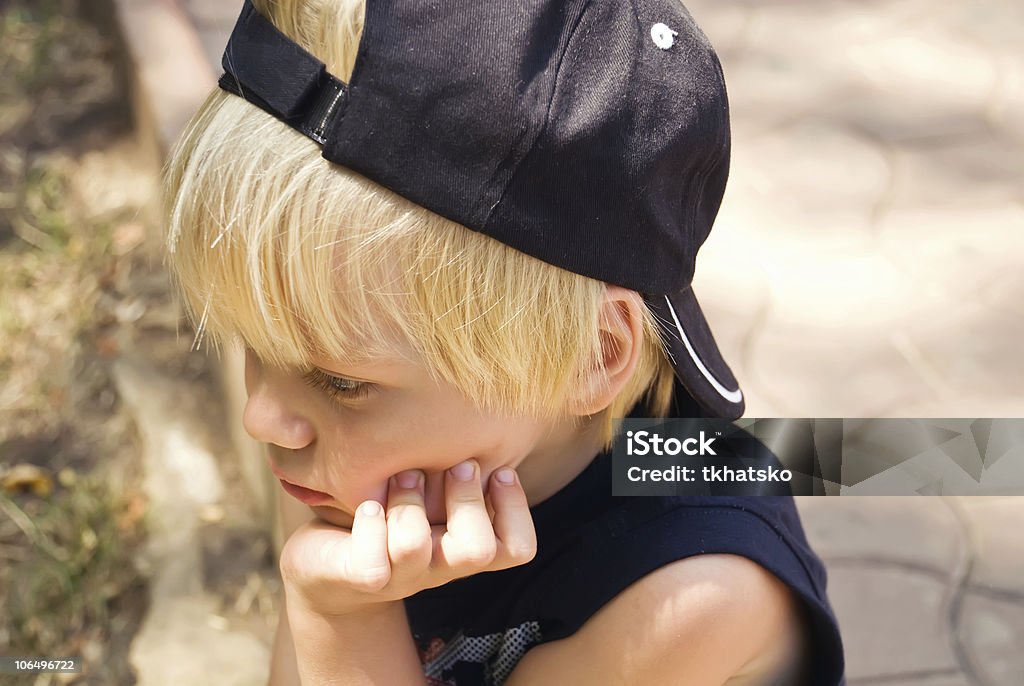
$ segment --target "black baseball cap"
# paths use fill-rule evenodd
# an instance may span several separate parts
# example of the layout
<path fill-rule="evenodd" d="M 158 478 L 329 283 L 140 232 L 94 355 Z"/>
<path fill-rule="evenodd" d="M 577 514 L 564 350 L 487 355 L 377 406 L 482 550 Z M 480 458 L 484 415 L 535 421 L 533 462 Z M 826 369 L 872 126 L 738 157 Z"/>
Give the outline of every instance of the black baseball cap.
<path fill-rule="evenodd" d="M 638 291 L 663 327 L 668 352 L 680 383 L 708 415 L 736 420 L 744 412 L 744 396 L 717 346 L 691 287 L 698 249 L 706 239 L 721 204 L 729 170 L 730 134 L 727 97 L 720 62 L 709 42 L 679 0 L 536 0 L 510 3 L 481 0 L 367 0 L 364 26 L 351 79 L 346 83 L 326 71 L 325 65 L 280 31 L 246 0 L 223 56 L 220 87 L 241 96 L 318 142 L 326 159 L 357 172 L 425 208 L 555 266 Z"/>

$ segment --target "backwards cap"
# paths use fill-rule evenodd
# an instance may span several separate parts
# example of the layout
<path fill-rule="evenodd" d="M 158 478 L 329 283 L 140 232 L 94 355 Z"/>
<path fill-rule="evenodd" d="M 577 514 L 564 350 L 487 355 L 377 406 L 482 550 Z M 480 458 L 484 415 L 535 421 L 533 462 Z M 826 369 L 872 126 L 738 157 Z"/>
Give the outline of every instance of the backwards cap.
<path fill-rule="evenodd" d="M 246 0 L 223 56 L 220 87 L 241 96 L 321 144 L 323 157 L 357 172 L 425 208 L 555 266 L 639 292 L 665 329 L 668 352 L 679 381 L 708 414 L 734 420 L 743 414 L 744 400 L 735 378 L 722 357 L 691 287 L 697 251 L 708 235 L 719 208 L 728 176 L 730 137 L 727 96 L 719 60 L 708 41 L 678 0 L 535 0 L 511 3 L 482 0 L 367 0 L 364 26 L 351 79 L 347 84 L 326 71 L 325 65 L 280 31 Z"/>

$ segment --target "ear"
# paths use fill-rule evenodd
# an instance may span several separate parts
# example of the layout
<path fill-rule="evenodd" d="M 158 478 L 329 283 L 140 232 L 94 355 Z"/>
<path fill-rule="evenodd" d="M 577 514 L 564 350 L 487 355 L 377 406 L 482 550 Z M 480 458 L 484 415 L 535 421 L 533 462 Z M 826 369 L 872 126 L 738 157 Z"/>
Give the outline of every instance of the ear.
<path fill-rule="evenodd" d="M 599 321 L 599 333 L 602 351 L 600 364 L 594 367 L 581 377 L 574 412 L 580 415 L 593 415 L 606 409 L 632 376 L 638 364 L 643 338 L 643 300 L 637 292 L 607 283 Z"/>

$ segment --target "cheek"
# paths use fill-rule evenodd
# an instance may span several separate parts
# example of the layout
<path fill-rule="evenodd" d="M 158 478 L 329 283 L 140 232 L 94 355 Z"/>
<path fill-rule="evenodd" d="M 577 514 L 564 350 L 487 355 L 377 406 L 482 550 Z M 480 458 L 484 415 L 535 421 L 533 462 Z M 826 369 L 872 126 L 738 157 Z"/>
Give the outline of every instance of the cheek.
<path fill-rule="evenodd" d="M 501 443 L 501 426 L 475 417 L 467 410 L 458 411 L 441 406 L 442 410 L 424 411 L 422 406 L 396 408 L 378 420 L 366 421 L 346 432 L 348 440 L 362 468 L 382 479 L 405 469 L 417 468 L 432 471 L 444 470 L 465 459 L 472 457 L 481 458 Z"/>
<path fill-rule="evenodd" d="M 347 506 L 353 509 L 364 500 L 386 501 L 389 477 L 405 469 L 421 469 L 427 473 L 427 509 L 435 514 L 443 511 L 444 471 L 465 459 L 474 458 L 479 461 L 485 485 L 490 473 L 502 465 L 517 465 L 537 442 L 540 429 L 534 424 L 480 416 L 468 410 L 449 412 L 422 413 L 388 412 L 381 420 L 365 417 L 338 428 L 329 439 L 335 449 L 330 459 L 330 479 Z"/>
<path fill-rule="evenodd" d="M 460 458 L 452 459 L 452 452 L 461 443 L 457 436 L 451 437 L 438 433 L 426 434 L 409 430 L 399 422 L 389 421 L 377 426 L 352 424 L 328 437 L 326 442 L 332 446 L 325 459 L 327 478 L 347 507 L 353 509 L 364 500 L 386 501 L 389 477 L 408 469 L 421 469 L 429 473 L 440 472 L 456 463 Z"/>

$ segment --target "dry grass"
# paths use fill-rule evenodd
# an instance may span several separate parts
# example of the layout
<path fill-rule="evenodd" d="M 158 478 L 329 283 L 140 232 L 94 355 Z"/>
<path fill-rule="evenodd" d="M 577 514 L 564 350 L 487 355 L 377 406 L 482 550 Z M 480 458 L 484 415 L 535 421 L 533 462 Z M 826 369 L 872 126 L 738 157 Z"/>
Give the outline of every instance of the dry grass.
<path fill-rule="evenodd" d="M 132 618 L 141 613 L 142 583 L 130 555 L 141 539 L 143 506 L 122 494 L 112 492 L 107 482 L 95 476 L 76 479 L 49 499 L 22 499 L 22 503 L 0 494 L 0 557 L 14 558 L 5 560 L 5 602 L 0 605 L 0 629 L 9 654 L 62 656 L 77 655 L 99 656 L 105 652 L 111 622 L 127 610 Z M 134 607 L 124 607 L 127 598 Z"/>
<path fill-rule="evenodd" d="M 77 130 L 92 129 L 96 111 L 110 112 L 105 102 L 117 97 L 111 51 L 96 29 L 76 17 L 77 3 L 67 0 L 5 2 L 0 11 L 0 136 L 0 264 L 0 444 L 16 436 L 51 434 L 64 421 L 68 398 L 65 387 L 84 331 L 94 324 L 101 276 L 110 255 L 112 227 L 119 217 L 91 217 L 71 186 L 76 167 L 72 145 Z"/>
<path fill-rule="evenodd" d="M 78 15 L 79 2 L 72 0 L 18 0 L 0 4 L 0 153 L 0 478 L 19 465 L 36 467 L 48 487 L 25 493 L 15 480 L 0 489 L 0 644 L 5 655 L 84 656 L 91 668 L 71 684 L 131 683 L 123 653 L 144 609 L 144 582 L 132 559 L 144 533 L 145 500 L 136 494 L 139 477 L 131 459 L 138 443 L 131 423 L 118 408 L 101 347 L 108 329 L 118 321 L 113 275 L 132 246 L 117 242 L 136 218 L 139 209 L 123 202 L 98 211 L 83 189 L 82 153 L 112 136 L 129 119 L 108 40 Z M 68 679 L 25 677 L 21 684 L 69 683 Z"/>

